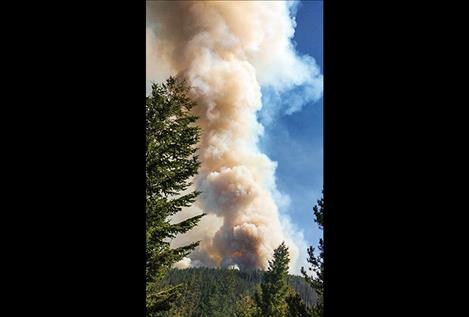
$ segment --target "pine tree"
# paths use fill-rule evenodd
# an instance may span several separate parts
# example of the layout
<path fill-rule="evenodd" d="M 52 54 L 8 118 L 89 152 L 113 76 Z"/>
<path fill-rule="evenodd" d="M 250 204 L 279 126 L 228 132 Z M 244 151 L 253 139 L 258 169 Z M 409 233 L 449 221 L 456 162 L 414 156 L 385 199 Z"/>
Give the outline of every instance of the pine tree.
<path fill-rule="evenodd" d="M 311 313 L 298 293 L 294 290 L 290 288 L 289 293 L 286 299 L 286 300 L 288 307 L 288 317 L 311 317 Z"/>
<path fill-rule="evenodd" d="M 248 295 L 241 295 L 236 304 L 235 317 L 254 317 L 258 314 L 257 309 L 258 309 L 256 304 L 252 297 Z"/>
<path fill-rule="evenodd" d="M 153 84 L 151 95 L 146 98 L 146 300 L 147 316 L 158 316 L 161 312 L 169 309 L 172 302 L 178 297 L 178 286 L 163 287 L 159 284 L 174 263 L 180 260 L 198 245 L 198 241 L 175 249 L 170 249 L 170 241 L 178 234 L 184 233 L 193 228 L 204 214 L 196 216 L 175 224 L 170 222 L 170 218 L 184 207 L 190 206 L 195 200 L 199 193 L 197 191 L 185 192 L 191 184 L 189 179 L 196 174 L 200 164 L 196 152 L 196 146 L 201 130 L 195 125 L 197 117 L 191 114 L 190 109 L 196 105 L 187 95 L 188 87 L 183 83 L 171 77 L 164 84 Z"/>
<path fill-rule="evenodd" d="M 261 283 L 261 292 L 256 292 L 255 300 L 261 312 L 261 316 L 268 317 L 282 317 L 287 316 L 288 310 L 288 306 L 286 300 L 289 288 L 288 281 L 288 276 L 289 260 L 288 249 L 284 242 L 277 248 L 274 251 L 274 256 L 272 261 L 269 261 L 269 267 L 264 276 L 264 280 Z"/>
<path fill-rule="evenodd" d="M 301 270 L 302 274 L 310 285 L 315 291 L 318 296 L 318 300 L 312 309 L 313 316 L 316 317 L 323 316 L 323 302 L 324 286 L 323 282 L 324 262 L 324 243 L 322 237 L 319 241 L 319 254 L 316 256 L 314 247 L 310 246 L 307 251 L 308 253 L 308 257 L 307 261 L 311 265 L 308 269 L 309 271 L 313 271 L 314 274 L 310 276 L 302 266 Z M 323 196 L 313 208 L 314 213 L 315 217 L 315 222 L 317 223 L 320 230 L 323 230 L 324 220 L 324 201 Z"/>
<path fill-rule="evenodd" d="M 264 316 L 258 310 L 254 297 L 256 291 L 260 293 L 260 285 L 266 272 L 262 271 L 242 271 L 226 269 L 198 267 L 183 270 L 172 269 L 167 273 L 161 285 L 175 285 L 182 284 L 181 295 L 171 309 L 162 315 L 166 317 L 187 316 L 220 316 L 251 317 Z M 290 295 L 294 290 L 302 300 L 293 298 L 288 295 L 286 300 L 288 304 L 289 316 L 301 316 L 303 309 L 301 301 L 309 306 L 316 301 L 316 295 L 307 283 L 304 278 L 299 276 L 289 275 Z"/>

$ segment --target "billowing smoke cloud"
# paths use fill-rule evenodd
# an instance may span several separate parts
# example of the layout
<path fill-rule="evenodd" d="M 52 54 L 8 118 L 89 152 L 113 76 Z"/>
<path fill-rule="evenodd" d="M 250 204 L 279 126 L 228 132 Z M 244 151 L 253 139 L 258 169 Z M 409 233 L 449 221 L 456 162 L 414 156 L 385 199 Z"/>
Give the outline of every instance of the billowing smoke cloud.
<path fill-rule="evenodd" d="M 194 110 L 200 118 L 199 123 L 203 131 L 199 146 L 202 165 L 194 182 L 196 188 L 202 192 L 197 205 L 185 210 L 176 217 L 181 218 L 197 214 L 202 210 L 209 214 L 197 227 L 174 241 L 175 245 L 184 244 L 195 239 L 201 240 L 200 246 L 186 259 L 175 265 L 181 268 L 191 266 L 219 266 L 246 269 L 258 268 L 265 269 L 274 249 L 284 240 L 289 247 L 293 270 L 298 272 L 298 256 L 300 252 L 305 253 L 306 244 L 301 233 L 294 229 L 286 216 L 282 216 L 278 208 L 279 201 L 289 201 L 275 187 L 275 163 L 258 150 L 257 143 L 264 129 L 256 115 L 262 106 L 261 87 L 269 92 L 272 121 L 281 107 L 286 114 L 300 110 L 305 103 L 320 98 L 322 93 L 322 77 L 313 59 L 308 56 L 299 56 L 295 51 L 292 41 L 295 25 L 293 15 L 297 4 L 293 2 L 241 1 L 155 1 L 147 3 L 147 81 L 162 81 L 170 75 L 176 75 L 187 80 L 192 88 L 191 93 L 198 105 Z M 288 105 L 279 102 L 281 96 L 287 96 Z"/>

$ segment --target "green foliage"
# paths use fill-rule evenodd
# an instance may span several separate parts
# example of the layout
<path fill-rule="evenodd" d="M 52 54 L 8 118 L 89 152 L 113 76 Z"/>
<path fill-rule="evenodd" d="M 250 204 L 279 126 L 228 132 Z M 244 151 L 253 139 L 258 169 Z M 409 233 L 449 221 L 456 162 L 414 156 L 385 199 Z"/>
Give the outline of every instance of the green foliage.
<path fill-rule="evenodd" d="M 319 253 L 317 256 L 315 253 L 315 249 L 311 246 L 307 249 L 308 254 L 308 258 L 307 260 L 310 265 L 311 266 L 307 269 L 315 274 L 310 276 L 302 266 L 301 271 L 306 280 L 315 291 L 318 295 L 318 302 L 312 308 L 312 312 L 314 317 L 323 316 L 323 303 L 324 285 L 323 281 L 324 263 L 324 243 L 322 237 L 319 241 L 319 247 L 318 245 Z M 324 198 L 322 197 L 313 208 L 314 213 L 315 217 L 315 221 L 318 225 L 321 230 L 323 230 L 324 220 Z"/>
<path fill-rule="evenodd" d="M 264 279 L 266 272 L 260 271 L 244 271 L 224 269 L 204 268 L 190 268 L 182 270 L 174 269 L 170 270 L 162 282 L 165 287 L 177 285 L 181 285 L 181 295 L 169 311 L 164 313 L 162 316 L 229 316 L 246 317 L 263 316 L 257 309 L 255 298 L 256 289 L 260 289 L 260 284 Z M 289 275 L 289 286 L 297 292 L 303 301 L 309 306 L 313 305 L 316 301 L 316 295 L 306 282 L 304 277 Z"/>
<path fill-rule="evenodd" d="M 288 285 L 288 276 L 289 258 L 288 249 L 284 242 L 277 248 L 274 251 L 274 256 L 272 261 L 269 261 L 269 267 L 265 274 L 264 278 L 261 284 L 261 292 L 256 292 L 256 301 L 261 312 L 261 316 L 270 317 L 280 317 L 287 316 L 288 308 L 286 300 L 289 288 Z"/>
<path fill-rule="evenodd" d="M 288 307 L 288 317 L 311 317 L 312 315 L 309 308 L 306 305 L 299 294 L 294 290 L 290 289 L 287 297 L 286 300 Z"/>
<path fill-rule="evenodd" d="M 236 304 L 235 312 L 234 316 L 239 317 L 252 317 L 257 316 L 260 314 L 259 309 L 254 300 L 252 296 L 248 295 L 242 295 Z"/>
<path fill-rule="evenodd" d="M 196 225 L 203 215 L 196 216 L 175 224 L 170 222 L 170 218 L 184 207 L 190 206 L 195 200 L 199 193 L 195 191 L 185 193 L 190 183 L 190 179 L 196 174 L 200 164 L 196 152 L 196 146 L 201 130 L 195 125 L 197 118 L 189 112 L 195 105 L 187 95 L 188 88 L 184 83 L 170 77 L 165 84 L 153 84 L 151 95 L 146 98 L 146 295 L 147 316 L 160 316 L 162 311 L 168 310 L 181 291 L 180 285 L 162 287 L 161 282 L 168 271 L 174 263 L 180 260 L 198 245 L 198 241 L 176 249 L 170 249 L 170 241 L 178 234 L 185 233 Z"/>

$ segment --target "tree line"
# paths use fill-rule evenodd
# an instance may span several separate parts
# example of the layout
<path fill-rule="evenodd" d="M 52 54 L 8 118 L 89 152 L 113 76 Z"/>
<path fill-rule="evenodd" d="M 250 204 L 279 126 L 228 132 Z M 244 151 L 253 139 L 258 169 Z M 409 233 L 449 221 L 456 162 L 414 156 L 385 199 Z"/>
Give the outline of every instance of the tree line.
<path fill-rule="evenodd" d="M 284 242 L 276 248 L 266 272 L 241 272 L 234 270 L 221 270 L 224 278 L 214 279 L 218 274 L 216 270 L 202 270 L 190 279 L 180 279 L 184 274 L 171 269 L 172 265 L 186 256 L 198 245 L 197 241 L 179 248 L 170 248 L 170 242 L 175 236 L 186 232 L 195 226 L 205 214 L 195 216 L 178 223 L 170 223 L 171 216 L 194 203 L 200 192 L 194 191 L 185 193 L 191 184 L 190 179 L 196 174 L 200 164 L 198 159 L 196 146 L 201 132 L 196 123 L 198 118 L 190 111 L 196 105 L 188 96 L 188 85 L 171 76 L 165 83 L 152 85 L 152 92 L 146 99 L 146 313 L 148 317 L 159 316 L 211 316 L 280 317 L 287 316 L 296 317 L 323 316 L 323 259 L 324 243 L 320 238 L 318 255 L 312 246 L 308 248 L 308 268 L 301 270 L 303 277 L 294 277 L 287 275 L 290 261 L 287 247 Z M 323 230 L 324 201 L 322 197 L 313 209 L 316 223 Z M 314 293 L 314 301 L 308 300 L 300 290 L 306 283 Z M 202 292 L 194 292 L 202 285 L 208 287 Z M 210 278 L 208 272 L 215 275 Z M 195 301 L 198 305 L 194 311 Z"/>
<path fill-rule="evenodd" d="M 182 270 L 178 269 L 171 269 L 162 282 L 162 286 L 166 286 L 182 284 L 181 294 L 176 303 L 162 316 L 248 316 L 246 307 L 253 309 L 255 292 L 264 278 L 265 272 L 258 270 L 242 271 L 233 269 L 213 268 L 200 267 L 198 268 L 190 268 Z M 312 306 L 317 301 L 317 296 L 303 277 L 292 275 L 288 275 L 288 281 L 289 287 L 296 291 L 307 306 Z"/>

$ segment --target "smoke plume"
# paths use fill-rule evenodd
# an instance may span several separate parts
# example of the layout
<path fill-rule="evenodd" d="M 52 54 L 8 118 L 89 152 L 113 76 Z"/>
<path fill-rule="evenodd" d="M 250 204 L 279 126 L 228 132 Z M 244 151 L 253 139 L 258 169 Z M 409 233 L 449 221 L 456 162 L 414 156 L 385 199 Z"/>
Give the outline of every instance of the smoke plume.
<path fill-rule="evenodd" d="M 291 41 L 294 36 L 296 3 L 275 1 L 156 1 L 147 3 L 147 83 L 154 81 L 161 82 L 171 74 L 185 79 L 192 88 L 191 93 L 198 105 L 193 109 L 200 118 L 199 123 L 203 131 L 199 146 L 199 156 L 202 164 L 194 183 L 196 189 L 202 192 L 197 204 L 177 215 L 176 221 L 203 211 L 208 213 L 196 228 L 176 239 L 174 243 L 179 246 L 195 239 L 201 240 L 200 246 L 190 255 L 190 259 L 185 259 L 176 267 L 201 266 L 255 268 L 265 269 L 274 249 L 284 240 L 289 245 L 291 258 L 294 266 L 300 252 L 304 253 L 306 246 L 301 233 L 295 232 L 287 217 L 281 215 L 275 197 L 281 197 L 275 186 L 275 163 L 258 150 L 257 143 L 264 130 L 256 115 L 262 106 L 261 87 L 269 89 L 271 95 L 282 96 L 301 88 L 298 94 L 282 112 L 291 113 L 300 110 L 304 103 L 322 97 L 322 76 L 313 59 L 308 56 L 298 56 Z M 271 106 L 273 119 L 279 107 Z"/>

